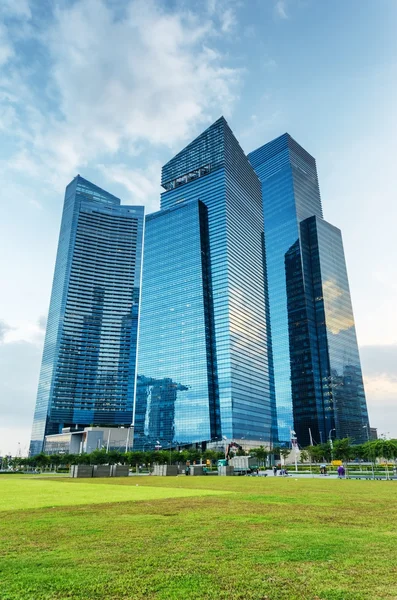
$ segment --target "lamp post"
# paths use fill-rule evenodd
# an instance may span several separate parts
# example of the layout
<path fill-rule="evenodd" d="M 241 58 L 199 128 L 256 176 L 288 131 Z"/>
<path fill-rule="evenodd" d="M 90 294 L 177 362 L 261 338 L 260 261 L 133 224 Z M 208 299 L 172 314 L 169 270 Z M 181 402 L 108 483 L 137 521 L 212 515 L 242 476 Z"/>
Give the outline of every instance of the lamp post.
<path fill-rule="evenodd" d="M 295 431 L 291 429 L 290 432 L 291 445 L 294 450 L 295 468 L 295 472 L 298 472 L 297 459 L 297 449 L 298 445 L 296 433 Z"/>
<path fill-rule="evenodd" d="M 328 438 L 329 438 L 330 449 L 331 451 L 331 463 L 333 460 L 333 444 L 332 437 L 331 435 L 332 431 L 336 431 L 335 427 L 334 429 L 333 427 L 329 432 Z"/>
<path fill-rule="evenodd" d="M 226 436 L 222 436 L 222 440 L 226 441 L 225 442 L 225 461 L 227 458 L 227 438 Z"/>
<path fill-rule="evenodd" d="M 128 452 L 130 437 L 130 433 L 134 428 L 133 424 L 132 426 L 131 424 L 129 428 L 128 427 L 126 443 L 125 452 L 126 453 Z"/>

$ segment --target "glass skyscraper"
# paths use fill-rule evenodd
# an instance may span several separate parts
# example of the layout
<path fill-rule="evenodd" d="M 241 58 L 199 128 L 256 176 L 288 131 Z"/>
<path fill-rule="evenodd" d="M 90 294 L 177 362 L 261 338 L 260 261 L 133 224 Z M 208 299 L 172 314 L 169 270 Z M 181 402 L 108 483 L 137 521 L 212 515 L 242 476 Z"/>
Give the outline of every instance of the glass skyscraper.
<path fill-rule="evenodd" d="M 135 443 L 137 447 L 150 447 L 158 442 L 164 446 L 218 440 L 223 438 L 266 443 L 274 441 L 277 427 L 267 324 L 267 292 L 263 262 L 263 218 L 260 182 L 225 120 L 221 118 L 165 165 L 162 170 L 161 210 L 146 218 L 136 407 L 135 412 Z"/>
<path fill-rule="evenodd" d="M 46 435 L 60 433 L 63 427 L 80 428 L 91 425 L 114 426 L 130 426 L 132 422 L 136 373 L 137 338 L 139 307 L 144 207 L 121 204 L 119 199 L 79 176 L 66 187 L 64 206 L 37 398 L 31 439 L 30 454 L 40 453 Z"/>
<path fill-rule="evenodd" d="M 357 442 L 365 441 L 368 418 L 341 234 L 339 230 L 323 220 L 322 210 L 315 159 L 289 136 L 285 134 L 249 154 L 249 159 L 262 184 L 266 262 L 268 279 L 270 323 L 271 328 L 279 438 L 281 442 L 288 442 L 294 428 L 300 445 L 308 445 L 312 439 L 316 442 L 324 442 L 331 436 L 352 438 Z"/>

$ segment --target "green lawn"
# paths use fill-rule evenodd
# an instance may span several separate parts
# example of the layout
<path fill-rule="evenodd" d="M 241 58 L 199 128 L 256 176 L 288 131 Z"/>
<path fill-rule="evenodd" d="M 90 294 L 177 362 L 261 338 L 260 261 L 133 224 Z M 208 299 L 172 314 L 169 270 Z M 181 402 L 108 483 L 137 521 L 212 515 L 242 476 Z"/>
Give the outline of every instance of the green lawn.
<path fill-rule="evenodd" d="M 298 480 L 294 478 L 132 477 L 123 479 L 77 480 L 23 476 L 2 476 L 0 480 L 0 599 L 5 600 L 92 600 L 282 600 L 360 600 L 397 599 L 397 482 L 376 481 Z"/>

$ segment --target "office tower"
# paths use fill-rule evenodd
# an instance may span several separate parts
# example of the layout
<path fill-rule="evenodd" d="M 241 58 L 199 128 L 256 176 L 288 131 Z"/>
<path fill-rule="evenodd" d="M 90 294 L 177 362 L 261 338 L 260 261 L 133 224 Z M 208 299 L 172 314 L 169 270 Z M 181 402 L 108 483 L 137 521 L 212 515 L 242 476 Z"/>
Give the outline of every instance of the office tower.
<path fill-rule="evenodd" d="M 135 447 L 151 447 L 159 442 L 163 447 L 233 438 L 247 444 L 268 444 L 273 441 L 276 429 L 274 393 L 268 355 L 268 333 L 266 325 L 266 290 L 263 263 L 263 219 L 260 183 L 247 159 L 225 120 L 220 118 L 162 168 L 161 207 L 159 211 L 146 217 L 138 366 L 137 399 L 135 413 Z"/>
<path fill-rule="evenodd" d="M 266 258 L 269 292 L 269 304 L 279 438 L 281 442 L 288 442 L 294 428 L 300 445 L 308 445 L 312 439 L 316 442 L 324 442 L 331 437 L 350 437 L 357 442 L 365 441 L 368 418 L 341 234 L 339 230 L 323 220 L 321 201 L 315 160 L 286 133 L 249 154 L 249 159 L 262 183 Z"/>
<path fill-rule="evenodd" d="M 37 398 L 31 440 L 30 452 L 35 455 L 42 450 L 45 436 L 60 433 L 63 428 L 80 429 L 92 425 L 129 427 L 132 423 L 136 372 L 137 337 L 140 287 L 144 207 L 121 205 L 119 199 L 82 178 L 78 175 L 66 188 L 64 205 Z"/>

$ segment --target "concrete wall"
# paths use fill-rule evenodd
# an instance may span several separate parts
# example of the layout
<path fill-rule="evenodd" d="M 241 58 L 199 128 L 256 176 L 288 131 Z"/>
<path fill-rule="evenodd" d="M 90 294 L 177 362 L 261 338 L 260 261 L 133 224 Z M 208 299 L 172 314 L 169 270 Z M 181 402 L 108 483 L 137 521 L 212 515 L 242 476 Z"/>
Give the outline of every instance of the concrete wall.
<path fill-rule="evenodd" d="M 110 477 L 111 475 L 111 471 L 112 467 L 109 465 L 95 465 L 93 468 L 93 477 Z"/>
<path fill-rule="evenodd" d="M 232 466 L 219 466 L 218 469 L 218 475 L 221 476 L 233 476 L 234 474 L 234 467 Z"/>
<path fill-rule="evenodd" d="M 153 475 L 162 476 L 174 476 L 178 475 L 178 467 L 175 465 L 154 465 Z"/>
<path fill-rule="evenodd" d="M 93 475 L 93 466 L 89 465 L 72 465 L 71 469 L 70 474 L 71 477 L 80 478 L 87 478 L 87 477 L 91 478 Z"/>

